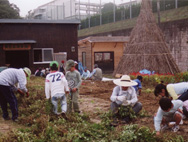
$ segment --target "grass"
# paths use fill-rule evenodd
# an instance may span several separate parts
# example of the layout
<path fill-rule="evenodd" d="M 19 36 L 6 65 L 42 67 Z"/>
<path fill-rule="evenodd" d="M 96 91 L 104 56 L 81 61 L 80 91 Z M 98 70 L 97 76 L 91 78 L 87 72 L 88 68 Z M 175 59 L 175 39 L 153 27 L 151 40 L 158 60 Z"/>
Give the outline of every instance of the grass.
<path fill-rule="evenodd" d="M 120 21 L 114 23 L 110 23 L 99 26 L 89 28 L 81 30 L 78 31 L 78 37 L 88 36 L 90 35 L 102 33 L 116 31 L 124 29 L 128 29 L 134 27 L 136 23 L 137 18 L 134 18 L 132 19 Z M 188 17 L 188 6 L 184 6 L 186 7 L 183 7 L 176 9 L 169 10 L 161 12 L 161 21 L 162 23 L 165 22 L 179 20 L 183 19 L 187 19 Z M 155 16 L 157 20 L 157 15 L 155 12 Z"/>

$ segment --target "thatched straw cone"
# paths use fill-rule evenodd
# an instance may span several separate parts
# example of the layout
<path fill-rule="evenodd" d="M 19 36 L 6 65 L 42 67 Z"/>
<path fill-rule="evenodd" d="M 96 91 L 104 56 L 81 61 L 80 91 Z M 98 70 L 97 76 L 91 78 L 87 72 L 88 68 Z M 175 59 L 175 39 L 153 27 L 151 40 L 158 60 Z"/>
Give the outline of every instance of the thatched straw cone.
<path fill-rule="evenodd" d="M 138 72 L 143 69 L 148 69 L 146 70 L 154 71 L 157 73 L 172 73 L 172 74 L 180 72 L 178 67 L 175 62 L 169 50 L 168 49 L 166 44 L 162 33 L 159 27 L 157 26 L 155 18 L 152 12 L 151 6 L 149 0 L 142 0 L 142 5 L 139 17 L 138 17 L 136 26 L 133 29 L 130 36 L 130 40 L 127 46 L 124 51 L 124 55 L 121 58 L 117 68 L 114 72 L 114 75 L 119 74 L 128 74 L 134 72 Z"/>

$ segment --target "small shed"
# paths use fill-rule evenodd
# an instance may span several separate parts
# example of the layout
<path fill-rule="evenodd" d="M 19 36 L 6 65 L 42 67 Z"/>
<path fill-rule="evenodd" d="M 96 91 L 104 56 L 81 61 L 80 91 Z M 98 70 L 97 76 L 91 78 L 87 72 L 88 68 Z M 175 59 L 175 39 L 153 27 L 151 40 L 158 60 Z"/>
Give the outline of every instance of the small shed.
<path fill-rule="evenodd" d="M 121 57 L 122 57 L 124 49 L 126 46 L 129 40 L 129 37 L 121 36 L 113 36 L 115 37 L 109 36 L 92 36 L 78 41 L 78 60 L 82 62 L 83 66 L 87 67 L 87 69 L 92 70 L 94 66 L 94 64 L 98 64 L 98 65 L 103 71 L 104 72 L 109 73 L 114 71 L 114 69 L 116 69 Z"/>
<path fill-rule="evenodd" d="M 78 42 L 77 33 L 77 29 L 80 22 L 79 20 L 37 20 L 15 19 L 0 19 L 0 66 L 10 65 L 10 67 L 19 68 L 25 67 L 29 67 L 33 72 L 40 67 L 49 67 L 49 63 L 53 60 L 57 60 L 59 61 L 69 59 L 78 60 L 78 55 L 77 40 Z"/>

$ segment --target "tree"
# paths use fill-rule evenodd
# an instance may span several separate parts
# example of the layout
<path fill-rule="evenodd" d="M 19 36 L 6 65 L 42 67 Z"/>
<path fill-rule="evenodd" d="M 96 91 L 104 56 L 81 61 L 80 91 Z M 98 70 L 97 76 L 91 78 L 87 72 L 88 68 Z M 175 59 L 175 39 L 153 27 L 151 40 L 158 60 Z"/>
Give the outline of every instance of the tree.
<path fill-rule="evenodd" d="M 102 13 L 104 13 L 113 12 L 114 4 L 112 3 L 108 3 L 104 5 L 102 9 Z M 115 9 L 117 9 L 117 6 L 115 4 Z"/>
<path fill-rule="evenodd" d="M 0 0 L 0 19 L 16 19 L 20 18 L 19 12 L 20 12 L 19 8 L 14 4 L 10 4 L 8 0 Z"/>

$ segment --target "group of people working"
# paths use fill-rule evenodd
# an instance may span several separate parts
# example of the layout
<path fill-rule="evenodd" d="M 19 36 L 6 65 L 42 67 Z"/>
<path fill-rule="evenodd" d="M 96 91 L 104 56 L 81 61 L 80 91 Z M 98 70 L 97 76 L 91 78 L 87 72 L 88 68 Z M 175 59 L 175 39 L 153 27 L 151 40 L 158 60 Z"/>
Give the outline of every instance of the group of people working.
<path fill-rule="evenodd" d="M 59 72 L 59 65 L 57 61 L 50 62 L 50 73 L 46 76 L 45 85 L 45 94 L 47 99 L 51 99 L 53 106 L 53 112 L 58 115 L 62 115 L 66 119 L 66 113 L 74 111 L 75 112 L 80 113 L 78 102 L 79 90 L 82 81 L 80 73 L 76 69 L 74 60 L 68 60 L 64 71 L 60 70 Z M 179 125 L 183 122 L 182 118 L 184 116 L 188 117 L 188 82 L 181 82 L 183 83 L 168 84 L 167 86 L 162 83 L 156 86 L 154 93 L 157 96 L 162 96 L 159 102 L 159 108 L 154 118 L 154 125 L 158 136 L 161 130 L 168 128 L 168 123 L 175 120 L 175 125 L 171 128 L 176 133 L 179 129 Z M 2 109 L 3 113 L 3 117 L 6 121 L 10 119 L 7 109 L 7 104 L 9 103 L 12 114 L 12 120 L 17 122 L 18 114 L 18 110 L 17 101 L 16 97 L 14 93 L 17 92 L 22 95 L 27 94 L 25 95 L 30 96 L 26 87 L 27 82 L 26 78 L 31 76 L 31 70 L 26 67 L 22 69 L 16 69 L 10 68 L 5 70 L 0 73 L 0 105 Z M 110 98 L 111 102 L 110 109 L 115 118 L 120 106 L 125 107 L 131 106 L 136 115 L 142 110 L 142 104 L 138 100 L 137 96 L 141 95 L 141 91 L 142 87 L 141 83 L 142 81 L 142 76 L 138 76 L 136 80 L 131 80 L 130 76 L 124 75 L 119 79 L 112 80 L 117 85 L 113 90 L 112 94 Z M 130 123 L 130 117 L 128 116 L 122 119 L 126 123 Z M 61 106 L 61 113 L 58 112 L 58 100 L 60 100 Z M 95 65 L 95 69 L 94 74 L 97 72 L 101 73 L 101 71 L 97 69 L 99 67 Z M 14 86 L 18 83 L 18 87 Z"/>
<path fill-rule="evenodd" d="M 184 118 L 188 117 L 188 82 L 183 82 L 165 85 L 164 85 L 162 81 L 160 85 L 159 83 L 155 88 L 154 92 L 155 96 L 160 96 L 162 97 L 160 101 L 159 102 L 160 106 L 154 119 L 154 124 L 158 135 L 160 134 L 160 130 L 170 129 L 169 128 L 170 124 L 172 121 L 176 123 L 175 124 L 172 128 L 172 131 L 176 132 L 178 131 L 180 127 L 178 126 L 181 124 L 183 124 L 183 118 Z"/>
<path fill-rule="evenodd" d="M 85 80 L 89 80 L 100 81 L 102 80 L 102 71 L 98 66 L 96 63 L 94 66 L 94 68 L 92 72 L 91 72 L 86 68 L 88 67 L 84 67 L 84 68 L 83 70 L 78 67 L 79 66 L 77 61 L 74 61 L 75 65 L 75 69 L 80 73 L 81 77 L 81 79 Z M 61 61 L 60 69 L 59 71 L 64 73 L 65 75 L 66 71 L 66 64 L 64 60 Z"/>

